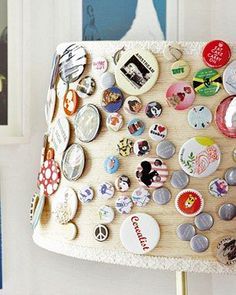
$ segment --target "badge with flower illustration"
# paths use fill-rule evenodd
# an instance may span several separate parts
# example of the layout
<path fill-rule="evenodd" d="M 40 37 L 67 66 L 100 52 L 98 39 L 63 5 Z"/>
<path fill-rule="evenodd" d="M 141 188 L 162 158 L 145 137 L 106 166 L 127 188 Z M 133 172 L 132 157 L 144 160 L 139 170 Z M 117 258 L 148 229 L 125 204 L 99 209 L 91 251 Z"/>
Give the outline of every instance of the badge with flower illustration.
<path fill-rule="evenodd" d="M 220 163 L 221 155 L 220 150 L 218 146 L 211 138 L 205 137 L 194 137 L 185 142 L 181 148 L 179 154 L 179 162 L 181 167 L 187 174 L 191 176 L 200 178 L 202 177 L 206 177 L 212 174 L 217 170 Z"/>

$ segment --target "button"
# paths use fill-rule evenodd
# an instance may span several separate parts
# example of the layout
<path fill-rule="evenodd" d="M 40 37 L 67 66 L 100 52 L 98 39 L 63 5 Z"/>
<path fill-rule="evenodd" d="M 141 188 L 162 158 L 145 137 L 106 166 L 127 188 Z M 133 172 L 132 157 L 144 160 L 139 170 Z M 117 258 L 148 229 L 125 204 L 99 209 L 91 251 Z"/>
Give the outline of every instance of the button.
<path fill-rule="evenodd" d="M 172 142 L 167 140 L 163 140 L 158 144 L 156 148 L 156 152 L 157 156 L 158 156 L 164 159 L 168 159 L 172 158 L 176 151 L 176 147 L 175 146 Z"/>
<path fill-rule="evenodd" d="M 204 63 L 208 66 L 212 68 L 218 68 L 222 67 L 228 63 L 231 57 L 231 50 L 228 44 L 221 40 L 213 40 L 206 44 L 202 52 L 202 56 Z"/>
<path fill-rule="evenodd" d="M 232 157 L 235 163 L 236 161 L 236 148 L 235 148 L 232 153 Z"/>
<path fill-rule="evenodd" d="M 203 252 L 207 250 L 209 246 L 209 241 L 207 237 L 203 235 L 199 234 L 195 235 L 195 236 L 191 238 L 190 242 L 190 246 L 193 251 L 199 253 Z"/>
<path fill-rule="evenodd" d="M 201 213 L 194 218 L 194 222 L 196 226 L 199 230 L 204 231 L 208 230 L 212 227 L 214 223 L 214 219 L 213 219 L 212 215 L 208 214 L 210 213 L 203 212 Z"/>
<path fill-rule="evenodd" d="M 80 145 L 80 144 L 75 143 L 75 144 L 70 145 L 68 149 L 65 152 L 62 159 L 62 168 L 63 174 L 66 179 L 70 181 L 76 181 L 82 174 L 84 169 L 85 163 L 85 155 L 83 149 Z"/>
<path fill-rule="evenodd" d="M 69 89 L 71 90 L 68 90 L 65 96 L 63 101 L 63 105 L 64 111 L 66 115 L 70 116 L 76 113 L 76 112 L 78 108 L 79 102 L 79 98 L 75 90 Z"/>
<path fill-rule="evenodd" d="M 171 185 L 175 188 L 179 189 L 183 189 L 188 186 L 189 180 L 189 176 L 182 170 L 178 170 L 173 172 L 170 181 Z"/>
<path fill-rule="evenodd" d="M 122 48 L 116 51 L 112 57 L 114 63 L 116 66 L 122 54 L 122 52 L 124 52 L 126 50 L 124 45 Z"/>
<path fill-rule="evenodd" d="M 63 236 L 64 239 L 68 241 L 74 240 L 78 234 L 78 229 L 76 225 L 74 223 L 70 222 L 69 223 L 61 225 L 60 225 L 62 230 Z"/>
<path fill-rule="evenodd" d="M 46 156 L 46 160 L 54 159 L 55 153 L 53 148 L 48 148 Z"/>
<path fill-rule="evenodd" d="M 40 219 L 44 208 L 45 202 L 45 196 L 43 194 L 40 196 L 35 194 L 35 198 L 31 201 L 33 202 L 31 205 L 32 213 L 32 217 L 29 218 L 32 218 L 31 222 L 33 230 L 34 229 L 35 229 Z"/>
<path fill-rule="evenodd" d="M 124 157 L 128 156 L 132 153 L 133 149 L 133 143 L 130 139 L 126 138 L 124 138 L 118 142 L 117 147 L 119 154 Z"/>
<path fill-rule="evenodd" d="M 236 206 L 234 204 L 228 203 L 226 204 L 224 204 L 220 206 L 218 213 L 219 217 L 223 220 L 228 221 L 232 220 L 236 215 Z"/>
<path fill-rule="evenodd" d="M 225 179 L 228 184 L 228 185 L 232 186 L 236 186 L 236 167 L 232 167 L 228 169 L 227 170 L 225 173 Z"/>
<path fill-rule="evenodd" d="M 184 143 L 179 152 L 179 162 L 182 169 L 189 175 L 195 177 L 206 177 L 212 174 L 217 170 L 220 163 L 221 157 L 221 153 L 219 148 L 217 144 L 211 139 L 207 137 L 194 137 Z"/>
<path fill-rule="evenodd" d="M 155 84 L 157 80 L 159 73 L 159 67 L 156 59 L 154 55 L 150 51 L 143 49 L 132 49 L 127 51 L 121 56 L 116 66 L 115 71 L 115 76 L 117 84 L 123 91 L 130 95 L 140 95 L 150 90 Z"/>
<path fill-rule="evenodd" d="M 159 189 L 154 190 L 152 195 L 153 201 L 159 205 L 164 205 L 168 203 L 171 199 L 171 193 L 168 188 L 163 187 L 161 188 L 157 188 Z"/>
<path fill-rule="evenodd" d="M 222 178 L 216 178 L 212 180 L 209 185 L 209 193 L 215 197 L 220 198 L 218 197 L 222 197 L 226 195 L 227 195 L 229 187 L 228 186 L 227 182 Z"/>
<path fill-rule="evenodd" d="M 160 124 L 155 124 L 151 125 L 151 126 L 149 130 L 149 135 L 152 140 L 156 141 L 160 141 L 165 139 L 167 135 L 167 129 L 164 125 Z"/>
<path fill-rule="evenodd" d="M 61 173 L 60 168 L 58 164 L 55 160 L 51 159 L 52 160 L 46 160 L 41 167 L 40 172 L 38 176 L 38 186 L 41 192 L 45 194 L 45 196 L 49 196 L 53 194 L 58 188 L 61 178 Z"/>
<path fill-rule="evenodd" d="M 59 78 L 57 83 L 56 90 L 56 94 L 59 100 L 60 98 L 60 100 L 64 99 L 64 97 L 66 93 L 68 90 L 69 85 L 60 78 Z"/>
<path fill-rule="evenodd" d="M 64 117 L 60 117 L 56 122 L 56 123 L 53 129 L 52 130 L 52 141 L 56 152 L 60 154 L 64 152 L 69 142 L 70 136 L 70 126 L 68 120 Z"/>
<path fill-rule="evenodd" d="M 126 98 L 124 102 L 124 106 L 123 107 L 125 112 L 129 114 L 135 114 L 139 113 L 142 109 L 143 105 L 141 100 L 138 97 L 134 96 L 130 96 Z"/>
<path fill-rule="evenodd" d="M 43 145 L 41 151 L 40 163 L 40 167 L 41 167 L 46 159 L 46 149 L 48 145 L 48 135 L 46 134 L 44 134 L 43 141 Z"/>
<path fill-rule="evenodd" d="M 144 132 L 145 128 L 144 122 L 141 120 L 137 118 L 135 118 L 133 119 L 128 122 L 128 130 L 131 135 L 135 136 L 139 136 Z"/>
<path fill-rule="evenodd" d="M 174 62 L 171 67 L 171 72 L 172 76 L 176 79 L 181 80 L 187 77 L 190 71 L 190 67 L 188 63 L 184 60 L 179 60 L 175 62 Z"/>
<path fill-rule="evenodd" d="M 195 93 L 193 89 L 190 85 L 185 82 L 178 82 L 173 84 L 167 89 L 166 96 L 167 102 L 170 107 L 172 107 L 177 110 L 182 110 L 186 109 L 192 105 L 195 99 Z"/>
<path fill-rule="evenodd" d="M 70 45 L 66 48 L 61 56 L 60 60 L 59 69 L 60 76 L 65 83 L 70 83 L 74 82 L 79 79 L 82 74 L 83 74 L 87 61 L 86 55 L 86 51 L 83 47 L 75 43 Z"/>
<path fill-rule="evenodd" d="M 95 240 L 96 240 L 100 242 L 106 241 L 107 240 L 109 236 L 109 232 L 108 227 L 102 224 L 99 224 L 95 226 L 94 231 L 94 236 Z"/>
<path fill-rule="evenodd" d="M 106 71 L 108 67 L 108 63 L 105 57 L 101 56 L 97 56 L 99 57 L 94 58 L 92 62 L 92 71 L 96 73 L 97 75 L 101 75 L 102 73 L 106 72 Z"/>
<path fill-rule="evenodd" d="M 236 96 L 230 96 L 221 101 L 216 110 L 215 117 L 215 121 L 217 126 L 221 133 L 228 137 L 235 138 L 236 138 Z"/>
<path fill-rule="evenodd" d="M 235 237 L 227 236 L 229 237 L 224 237 L 218 244 L 216 250 L 216 256 L 218 261 L 223 264 L 228 266 L 232 265 L 236 263 L 236 254 L 235 256 L 236 250 L 236 239 Z"/>
<path fill-rule="evenodd" d="M 106 89 L 103 93 L 102 106 L 106 112 L 112 113 L 116 112 L 121 109 L 122 106 L 124 101 L 124 97 L 123 94 L 119 88 L 115 87 L 113 87 Z"/>
<path fill-rule="evenodd" d="M 109 182 L 102 182 L 98 187 L 98 196 L 103 199 L 106 200 L 107 200 L 113 197 L 115 192 L 114 186 Z"/>
<path fill-rule="evenodd" d="M 101 119 L 100 113 L 96 106 L 92 104 L 88 104 L 81 107 L 76 115 L 74 122 L 76 138 L 77 137 L 80 141 L 85 142 L 89 142 L 95 139 L 97 136 L 100 129 Z"/>
<path fill-rule="evenodd" d="M 120 238 L 121 242 L 125 249 L 132 253 L 139 254 L 145 254 L 153 250 L 157 245 L 159 241 L 160 237 L 160 230 L 159 225 L 155 219 L 149 215 L 144 213 L 137 213 L 129 216 L 125 219 L 121 225 L 120 230 Z"/>
<path fill-rule="evenodd" d="M 30 209 L 30 223 L 32 223 L 33 215 L 37 206 L 39 199 L 39 194 L 35 193 L 34 194 L 31 200 Z"/>
<path fill-rule="evenodd" d="M 109 206 L 105 205 L 103 206 L 101 206 L 98 211 L 99 218 L 101 223 L 107 224 L 111 223 L 114 219 L 115 215 L 113 208 Z"/>
<path fill-rule="evenodd" d="M 116 172 L 117 172 L 117 169 L 118 171 L 120 165 L 119 162 L 118 158 L 114 156 L 109 156 L 104 162 L 104 168 L 107 173 L 112 174 Z"/>
<path fill-rule="evenodd" d="M 107 118 L 106 121 L 106 125 L 109 130 L 117 132 L 118 131 L 122 128 L 123 124 L 123 118 L 121 114 L 117 113 L 110 113 Z"/>
<path fill-rule="evenodd" d="M 191 127 L 198 130 L 199 129 L 204 129 L 208 127 L 211 124 L 212 120 L 212 114 L 210 110 L 206 107 L 201 105 L 197 106 L 196 106 L 190 109 L 188 113 L 188 122 Z"/>
<path fill-rule="evenodd" d="M 193 79 L 193 86 L 195 90 L 199 95 L 204 96 L 210 96 L 214 95 L 219 91 L 222 86 L 222 79 L 220 74 L 214 69 L 209 68 L 206 68 L 199 70 L 195 75 Z"/>
<path fill-rule="evenodd" d="M 78 199 L 76 194 L 74 190 L 72 188 L 68 187 L 64 187 L 63 189 L 59 190 L 59 192 L 54 197 L 52 201 L 52 212 L 55 219 L 59 224 L 65 224 L 67 223 L 74 218 L 77 212 L 78 203 Z"/>
<path fill-rule="evenodd" d="M 115 186 L 118 191 L 124 192 L 128 191 L 131 185 L 131 182 L 129 177 L 125 175 L 121 175 L 119 176 L 118 176 L 115 182 Z"/>
<path fill-rule="evenodd" d="M 115 75 L 113 73 L 109 72 L 106 72 L 102 74 L 100 78 L 100 85 L 102 89 L 107 89 L 113 87 L 116 81 L 115 79 Z"/>
<path fill-rule="evenodd" d="M 143 139 L 138 139 L 140 140 L 135 141 L 133 149 L 135 154 L 135 155 L 140 156 L 146 155 L 149 154 L 151 148 L 150 145 L 147 140 Z"/>
<path fill-rule="evenodd" d="M 166 60 L 171 61 L 169 62 L 174 62 L 180 60 L 183 54 L 183 53 L 182 49 L 180 45 L 176 43 L 171 43 L 173 44 L 166 45 L 166 47 L 164 49 L 163 54 Z"/>
<path fill-rule="evenodd" d="M 162 113 L 162 108 L 161 104 L 156 101 L 153 101 L 149 102 L 146 106 L 145 111 L 145 115 L 146 113 L 147 117 L 152 118 L 156 118 L 160 117 L 160 116 Z"/>
<path fill-rule="evenodd" d="M 133 206 L 132 199 L 127 196 L 120 196 L 116 201 L 115 206 L 116 210 L 120 213 L 122 214 L 126 214 L 130 213 Z"/>
<path fill-rule="evenodd" d="M 93 78 L 89 76 L 86 76 L 79 80 L 76 90 L 79 96 L 79 97 L 83 98 L 87 98 L 91 96 L 95 91 L 96 87 L 96 83 L 94 79 Z"/>
<path fill-rule="evenodd" d="M 53 61 L 51 70 L 50 81 L 50 89 L 55 88 L 56 81 L 58 76 L 59 68 L 60 55 L 56 52 L 55 53 L 53 57 Z"/>
<path fill-rule="evenodd" d="M 136 172 L 136 176 L 138 180 L 140 185 L 144 185 L 150 188 L 157 188 L 162 187 L 168 176 L 168 170 L 166 164 L 161 161 L 160 159 L 156 158 L 145 158 L 140 164 L 137 168 Z"/>
<path fill-rule="evenodd" d="M 236 93 L 236 60 L 234 60 L 226 67 L 223 73 L 223 85 L 225 90 L 228 94 L 232 95 Z"/>
<path fill-rule="evenodd" d="M 183 223 L 178 226 L 176 230 L 176 233 L 179 239 L 183 241 L 190 241 L 196 234 L 196 230 L 194 226 L 192 224 L 188 223 Z"/>
<path fill-rule="evenodd" d="M 48 90 L 47 98 L 45 106 L 45 118 L 48 125 L 52 122 L 54 114 L 56 103 L 56 93 L 54 88 Z"/>
<path fill-rule="evenodd" d="M 79 200 L 83 203 L 88 203 L 92 201 L 94 197 L 94 192 L 92 188 L 89 186 L 88 185 L 81 187 L 78 191 L 78 196 Z"/>
<path fill-rule="evenodd" d="M 202 196 L 198 191 L 191 189 L 186 189 L 179 192 L 179 193 L 176 197 L 175 201 L 175 205 L 178 212 L 182 215 L 188 217 L 193 217 L 199 214 L 203 209 L 204 205 L 204 201 Z"/>
<path fill-rule="evenodd" d="M 138 207 L 142 207 L 146 206 L 149 202 L 151 198 L 151 195 L 148 190 L 147 190 L 142 187 L 140 187 L 136 189 L 132 192 L 131 198 L 134 204 L 138 206 Z"/>

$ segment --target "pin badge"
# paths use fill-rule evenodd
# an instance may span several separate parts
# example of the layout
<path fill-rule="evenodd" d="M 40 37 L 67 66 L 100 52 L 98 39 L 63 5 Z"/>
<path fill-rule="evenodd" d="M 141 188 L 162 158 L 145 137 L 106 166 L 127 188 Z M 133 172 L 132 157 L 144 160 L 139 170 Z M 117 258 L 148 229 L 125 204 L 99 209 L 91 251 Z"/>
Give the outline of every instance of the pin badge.
<path fill-rule="evenodd" d="M 114 156 L 109 156 L 109 158 L 108 156 L 104 162 L 104 168 L 106 172 L 110 174 L 114 174 L 119 168 L 120 164 L 118 158 Z"/>
<path fill-rule="evenodd" d="M 149 130 L 149 135 L 152 140 L 157 141 L 161 141 L 165 139 L 167 135 L 167 129 L 164 125 L 160 124 L 155 124 L 151 125 L 151 126 Z"/>
<path fill-rule="evenodd" d="M 56 122 L 56 123 L 52 130 L 52 141 L 56 152 L 60 154 L 65 150 L 68 144 L 70 137 L 70 128 L 68 120 L 64 117 L 60 117 Z"/>
<path fill-rule="evenodd" d="M 100 75 L 105 72 L 106 72 L 106 71 L 108 67 L 108 63 L 105 57 L 101 56 L 94 58 L 92 62 L 92 71 L 99 75 Z"/>
<path fill-rule="evenodd" d="M 88 185 L 81 187 L 78 191 L 78 196 L 79 200 L 83 203 L 88 203 L 92 201 L 94 196 L 94 192 L 92 188 L 89 186 Z"/>
<path fill-rule="evenodd" d="M 71 90 L 68 90 L 64 97 L 63 104 L 64 111 L 66 115 L 70 116 L 73 115 L 77 111 L 79 103 L 79 98 L 75 90 L 69 89 Z"/>
<path fill-rule="evenodd" d="M 106 125 L 108 129 L 116 132 L 120 130 L 122 128 L 123 124 L 123 118 L 121 114 L 117 113 L 110 113 L 107 118 L 106 121 Z"/>
<path fill-rule="evenodd" d="M 132 202 L 131 198 L 130 198 L 127 196 L 120 196 L 116 201 L 115 206 L 116 210 L 120 213 L 123 214 L 127 214 L 131 212 L 133 206 L 133 202 Z"/>
<path fill-rule="evenodd" d="M 138 206 L 138 207 L 142 207 L 147 205 L 151 199 L 151 195 L 148 190 L 147 190 L 142 187 L 140 187 L 136 189 L 132 192 L 131 198 L 134 204 Z"/>
<path fill-rule="evenodd" d="M 195 106 L 189 110 L 188 115 L 188 122 L 191 127 L 195 129 L 204 129 L 208 127 L 211 124 L 212 120 L 212 115 L 211 110 L 206 107 L 201 105 L 199 106 Z"/>
<path fill-rule="evenodd" d="M 227 195 L 229 187 L 228 186 L 227 182 L 222 178 L 216 178 L 212 180 L 209 185 L 209 193 L 215 197 L 219 198 L 224 196 Z"/>
<path fill-rule="evenodd" d="M 147 117 L 152 118 L 158 118 L 162 113 L 162 108 L 161 104 L 155 101 L 152 101 L 148 103 L 145 109 L 145 114 L 146 112 Z"/>
<path fill-rule="evenodd" d="M 129 133 L 134 136 L 139 136 L 144 132 L 145 128 L 144 122 L 141 120 L 137 118 L 135 118 L 129 121 L 127 126 L 128 128 Z"/>
<path fill-rule="evenodd" d="M 140 140 L 135 141 L 133 148 L 135 155 L 139 156 L 143 156 L 149 154 L 151 148 L 149 142 L 147 140 L 143 139 L 138 139 Z"/>
<path fill-rule="evenodd" d="M 123 192 L 128 191 L 131 185 L 131 182 L 129 177 L 125 175 L 121 175 L 119 176 L 118 176 L 115 182 L 115 186 L 117 190 Z"/>
<path fill-rule="evenodd" d="M 83 98 L 87 98 L 91 96 L 95 91 L 96 87 L 96 83 L 94 79 L 93 78 L 89 76 L 86 76 L 79 80 L 76 90 L 79 96 L 79 97 Z"/>
<path fill-rule="evenodd" d="M 107 200 L 113 197 L 115 192 L 114 186 L 109 182 L 101 182 L 103 183 L 99 184 L 98 189 L 98 196 L 105 200 Z"/>
<path fill-rule="evenodd" d="M 142 109 L 143 106 L 142 103 L 141 99 L 135 96 L 130 96 L 126 98 L 124 102 L 124 106 L 123 107 L 125 112 L 129 114 L 135 114 L 139 113 Z"/>
<path fill-rule="evenodd" d="M 124 138 L 118 142 L 117 147 L 119 153 L 122 157 L 126 157 L 130 155 L 132 153 L 133 149 L 133 143 L 130 139 L 126 138 Z"/>

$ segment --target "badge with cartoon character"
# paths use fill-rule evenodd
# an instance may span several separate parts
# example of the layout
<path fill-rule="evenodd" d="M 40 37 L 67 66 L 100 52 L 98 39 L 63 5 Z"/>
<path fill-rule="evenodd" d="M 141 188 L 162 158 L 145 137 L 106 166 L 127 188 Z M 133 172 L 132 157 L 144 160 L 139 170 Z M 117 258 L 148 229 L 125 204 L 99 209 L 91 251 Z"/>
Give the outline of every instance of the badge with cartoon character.
<path fill-rule="evenodd" d="M 133 149 L 135 154 L 135 155 L 140 156 L 147 155 L 150 151 L 151 148 L 150 145 L 147 140 L 143 139 L 138 139 L 140 140 L 135 141 Z"/>
<path fill-rule="evenodd" d="M 120 175 L 120 177 L 119 175 L 115 182 L 115 186 L 118 191 L 124 192 L 129 190 L 131 183 L 130 178 L 128 176 L 124 175 Z"/>
<path fill-rule="evenodd" d="M 140 184 L 145 186 L 149 188 L 157 188 L 162 187 L 168 176 L 168 170 L 166 164 L 162 162 L 163 161 L 157 158 L 145 158 L 140 164 L 137 168 L 136 172 L 136 176 Z"/>
<path fill-rule="evenodd" d="M 124 157 L 128 156 L 132 153 L 133 149 L 133 143 L 130 139 L 126 138 L 124 138 L 118 142 L 117 147 L 119 154 Z"/>
<path fill-rule="evenodd" d="M 146 115 L 150 118 L 156 118 L 160 116 L 162 112 L 162 108 L 161 104 L 155 101 L 151 101 L 153 102 L 149 102 L 146 107 L 145 110 Z"/>

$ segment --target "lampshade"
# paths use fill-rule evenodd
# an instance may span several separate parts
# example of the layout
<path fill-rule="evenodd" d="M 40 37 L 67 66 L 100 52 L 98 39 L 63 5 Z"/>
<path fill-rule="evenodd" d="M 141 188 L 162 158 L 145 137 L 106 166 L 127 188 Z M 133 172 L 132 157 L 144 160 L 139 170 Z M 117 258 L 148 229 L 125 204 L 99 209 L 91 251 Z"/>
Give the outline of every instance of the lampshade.
<path fill-rule="evenodd" d="M 184 43 L 142 41 L 138 42 L 76 42 L 60 44 L 55 53 L 45 110 L 47 127 L 45 133 L 36 193 L 31 203 L 31 222 L 34 228 L 33 239 L 36 244 L 51 251 L 77 258 L 109 263 L 164 270 L 216 273 L 236 273 L 236 211 L 235 202 L 236 166 L 232 156 L 234 139 L 220 129 L 229 129 L 231 135 L 236 133 L 233 118 L 235 114 L 234 96 L 222 106 L 221 102 L 233 93 L 228 94 L 222 86 L 229 81 L 234 82 L 235 67 L 225 75 L 223 83 L 221 76 L 223 70 L 228 67 L 227 63 L 234 58 L 234 45 L 227 47 L 219 39 L 211 49 L 208 44 L 188 42 Z M 219 115 L 218 109 L 222 121 L 213 122 Z M 223 58 L 223 63 L 217 69 L 218 61 Z"/>

